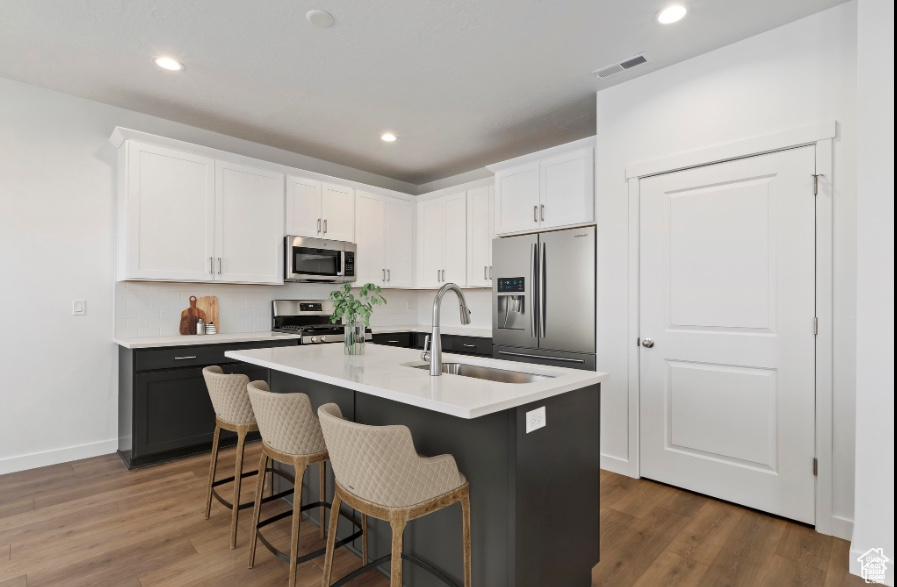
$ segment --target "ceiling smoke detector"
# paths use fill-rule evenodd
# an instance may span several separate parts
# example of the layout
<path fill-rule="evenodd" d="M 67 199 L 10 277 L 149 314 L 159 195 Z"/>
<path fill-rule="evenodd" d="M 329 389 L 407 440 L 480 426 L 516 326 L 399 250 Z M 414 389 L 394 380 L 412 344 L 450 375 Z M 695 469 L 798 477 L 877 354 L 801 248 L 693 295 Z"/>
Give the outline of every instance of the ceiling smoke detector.
<path fill-rule="evenodd" d="M 598 69 L 592 72 L 595 76 L 601 79 L 613 76 L 633 68 L 649 62 L 651 60 L 644 54 L 640 54 L 607 66 Z"/>
<path fill-rule="evenodd" d="M 322 28 L 328 28 L 334 25 L 334 19 L 332 15 L 325 11 L 317 9 L 313 9 L 308 11 L 306 15 L 308 22 L 317 27 Z"/>

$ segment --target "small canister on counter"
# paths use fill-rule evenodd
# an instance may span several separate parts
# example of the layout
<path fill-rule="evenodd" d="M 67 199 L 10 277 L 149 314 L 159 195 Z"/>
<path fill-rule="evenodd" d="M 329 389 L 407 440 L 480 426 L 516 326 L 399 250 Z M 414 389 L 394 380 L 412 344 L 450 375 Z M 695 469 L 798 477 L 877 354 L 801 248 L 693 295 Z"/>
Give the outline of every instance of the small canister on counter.
<path fill-rule="evenodd" d="M 205 334 L 208 335 L 212 335 L 217 334 L 217 329 L 216 325 L 212 322 L 209 322 L 206 326 L 205 330 Z"/>
<path fill-rule="evenodd" d="M 196 334 L 199 335 L 205 335 L 206 333 L 206 326 L 204 320 L 201 318 L 199 318 L 196 324 Z"/>

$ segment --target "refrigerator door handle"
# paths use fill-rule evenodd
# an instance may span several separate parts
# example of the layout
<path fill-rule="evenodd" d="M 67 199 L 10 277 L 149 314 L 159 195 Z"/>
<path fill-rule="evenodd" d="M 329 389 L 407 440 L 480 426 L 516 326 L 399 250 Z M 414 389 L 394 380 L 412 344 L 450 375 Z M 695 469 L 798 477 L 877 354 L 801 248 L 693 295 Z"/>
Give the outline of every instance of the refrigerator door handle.
<path fill-rule="evenodd" d="M 531 277 L 530 281 L 531 285 L 532 298 L 529 309 L 530 315 L 531 337 L 538 337 L 537 326 L 537 311 L 538 305 L 536 284 L 538 277 L 538 244 L 531 244 L 530 251 L 530 265 Z"/>
<path fill-rule="evenodd" d="M 542 242 L 539 246 L 540 251 L 538 284 L 539 286 L 538 301 L 540 313 L 539 318 L 539 336 L 544 338 L 546 335 L 546 298 L 545 294 L 547 274 L 546 269 L 546 244 Z"/>

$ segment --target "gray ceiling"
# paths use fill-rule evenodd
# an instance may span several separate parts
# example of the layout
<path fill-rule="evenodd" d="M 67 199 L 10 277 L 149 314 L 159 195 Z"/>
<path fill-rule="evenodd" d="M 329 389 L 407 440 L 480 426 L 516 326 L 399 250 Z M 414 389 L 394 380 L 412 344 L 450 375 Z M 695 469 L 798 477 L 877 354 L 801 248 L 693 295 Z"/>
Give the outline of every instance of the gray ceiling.
<path fill-rule="evenodd" d="M 417 184 L 428 182 L 543 148 L 595 134 L 594 93 L 600 89 L 767 30 L 842 2 L 831 0 L 683 0 L 691 13 L 677 25 L 662 27 L 652 19 L 665 0 L 389 0 L 345 2 L 325 0 L 1 0 L 0 5 L 0 76 L 6 77 L 316 157 Z M 597 81 L 591 71 L 646 50 L 653 62 L 604 81 Z M 332 29 L 316 29 L 303 18 L 310 8 L 327 9 L 337 20 Z M 172 54 L 186 65 L 186 71 L 176 75 L 156 68 L 151 59 L 160 54 Z M 398 134 L 398 142 L 386 145 L 378 138 L 385 129 Z"/>

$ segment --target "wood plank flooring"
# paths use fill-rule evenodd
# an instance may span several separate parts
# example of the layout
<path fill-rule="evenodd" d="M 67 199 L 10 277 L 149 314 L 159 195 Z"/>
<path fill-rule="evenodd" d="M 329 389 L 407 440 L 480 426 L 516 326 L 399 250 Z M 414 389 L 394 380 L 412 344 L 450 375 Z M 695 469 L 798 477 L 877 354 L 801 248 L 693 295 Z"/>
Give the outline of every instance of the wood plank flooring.
<path fill-rule="evenodd" d="M 127 471 L 115 454 L 0 476 L 0 587 L 107 585 L 124 586 L 274 585 L 287 583 L 288 567 L 259 546 L 254 570 L 247 569 L 250 509 L 241 512 L 237 550 L 228 549 L 229 514 L 215 502 L 210 521 L 202 518 L 209 455 L 201 455 L 140 470 Z M 594 585 L 648 586 L 663 585 L 815 585 L 831 587 L 862 585 L 862 581 L 847 574 L 848 543 L 818 534 L 805 526 L 660 484 L 602 472 L 601 562 L 591 571 Z M 317 559 L 299 567 L 298 585 L 320 586 L 323 560 Z M 343 576 L 360 565 L 360 559 L 340 548 L 334 562 L 334 577 Z M 301 553 L 322 547 L 316 527 L 307 523 L 302 527 Z M 289 544 L 289 519 L 269 527 L 271 537 L 286 551 Z M 357 587 L 388 586 L 388 579 L 370 572 L 351 583 Z M 234 450 L 222 451 L 218 472 L 232 470 Z M 246 468 L 258 461 L 259 444 L 247 445 Z M 254 478 L 243 489 L 244 500 L 254 498 Z M 266 514 L 287 508 L 281 504 L 271 504 Z"/>

